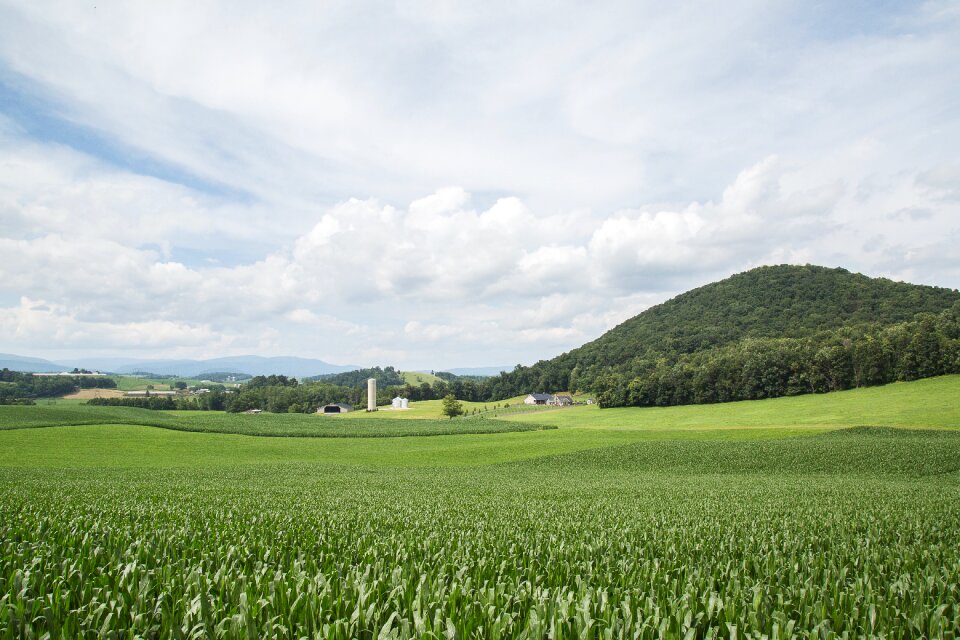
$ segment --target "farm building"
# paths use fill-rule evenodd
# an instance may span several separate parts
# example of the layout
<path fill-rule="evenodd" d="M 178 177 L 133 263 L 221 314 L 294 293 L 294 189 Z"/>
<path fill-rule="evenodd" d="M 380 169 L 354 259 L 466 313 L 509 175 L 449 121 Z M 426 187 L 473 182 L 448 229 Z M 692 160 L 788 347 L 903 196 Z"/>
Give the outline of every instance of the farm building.
<path fill-rule="evenodd" d="M 335 403 L 322 406 L 317 411 L 317 413 L 328 414 L 336 414 L 349 412 L 353 410 L 353 405 L 342 403 Z"/>
<path fill-rule="evenodd" d="M 553 395 L 547 404 L 553 406 L 572 406 L 574 403 L 572 397 L 568 395 L 559 395 Z"/>
<path fill-rule="evenodd" d="M 391 403 L 393 409 L 409 409 L 409 400 L 398 396 L 393 399 Z"/>
<path fill-rule="evenodd" d="M 258 409 L 254 408 L 256 409 L 250 409 L 243 412 L 244 414 L 253 415 L 258 415 L 262 413 L 262 409 Z"/>
<path fill-rule="evenodd" d="M 176 391 L 167 391 L 145 390 L 136 390 L 134 391 L 129 391 L 125 392 L 125 397 L 176 397 L 179 393 Z"/>
<path fill-rule="evenodd" d="M 523 400 L 524 404 L 533 405 L 544 405 L 548 404 L 552 397 L 551 394 L 541 393 L 531 393 Z"/>

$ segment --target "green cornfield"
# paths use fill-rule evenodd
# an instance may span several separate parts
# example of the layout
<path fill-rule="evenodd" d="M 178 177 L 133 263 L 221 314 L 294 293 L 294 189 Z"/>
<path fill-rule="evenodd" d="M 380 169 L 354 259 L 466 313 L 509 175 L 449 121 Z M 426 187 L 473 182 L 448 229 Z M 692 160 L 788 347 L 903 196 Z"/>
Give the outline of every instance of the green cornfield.
<path fill-rule="evenodd" d="M 181 432 L 125 425 L 15 429 L 0 434 L 0 638 L 822 638 L 960 638 L 960 431 L 863 427 L 757 436 L 732 430 L 721 436 L 637 437 L 632 441 L 603 440 L 594 429 L 397 438 L 324 438 L 304 458 L 292 454 L 315 440 Z M 293 444 L 262 461 L 232 452 L 243 443 L 283 440 Z M 473 459 L 473 445 L 523 449 L 523 457 L 486 462 Z M 365 455 L 376 445 L 394 453 L 375 464 Z M 100 448 L 95 465 L 70 462 Z M 426 444 L 445 447 L 442 466 L 436 450 L 421 451 Z M 550 442 L 563 442 L 566 452 L 550 453 Z M 139 460 L 161 461 L 146 469 Z"/>

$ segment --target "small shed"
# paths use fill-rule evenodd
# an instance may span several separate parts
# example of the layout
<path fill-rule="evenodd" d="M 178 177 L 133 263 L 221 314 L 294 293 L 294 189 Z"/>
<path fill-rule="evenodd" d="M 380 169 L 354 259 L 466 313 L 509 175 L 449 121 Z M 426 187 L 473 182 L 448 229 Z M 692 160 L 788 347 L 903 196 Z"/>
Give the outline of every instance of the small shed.
<path fill-rule="evenodd" d="M 524 400 L 524 404 L 531 405 L 544 405 L 548 404 L 552 397 L 550 394 L 542 393 L 530 393 Z"/>
<path fill-rule="evenodd" d="M 322 406 L 317 411 L 317 413 L 328 414 L 337 414 L 349 412 L 353 410 L 353 406 L 345 403 L 335 403 Z"/>

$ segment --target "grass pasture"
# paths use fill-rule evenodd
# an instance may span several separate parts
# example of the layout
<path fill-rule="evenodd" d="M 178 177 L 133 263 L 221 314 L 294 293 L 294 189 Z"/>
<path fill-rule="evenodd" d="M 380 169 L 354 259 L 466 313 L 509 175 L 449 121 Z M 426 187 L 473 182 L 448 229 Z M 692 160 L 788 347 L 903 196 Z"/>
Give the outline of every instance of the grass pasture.
<path fill-rule="evenodd" d="M 561 426 L 554 430 L 417 437 L 272 437 L 180 431 L 134 423 L 143 417 L 111 407 L 63 407 L 76 413 L 54 415 L 53 407 L 21 407 L 17 425 L 0 411 L 0 536 L 0 638 L 38 637 L 251 638 L 818 638 L 960 638 L 960 430 L 956 429 L 960 376 L 858 392 L 818 396 L 806 407 L 793 404 L 801 398 L 701 408 L 701 413 L 578 408 L 539 412 L 535 418 Z M 302 417 L 359 430 L 362 419 Z M 411 428 L 431 420 L 380 420 L 385 428 Z M 174 423 L 190 417 L 176 412 L 147 412 Z M 284 423 L 285 415 L 242 416 Z M 68 426 L 81 418 L 111 422 Z M 443 421 L 464 426 L 482 419 Z"/>
<path fill-rule="evenodd" d="M 406 384 L 417 385 L 424 384 L 422 383 L 432 384 L 441 380 L 440 378 L 432 374 L 424 372 L 419 372 L 401 371 L 400 374 Z"/>
<path fill-rule="evenodd" d="M 599 409 L 596 405 L 580 406 L 523 414 L 497 416 L 514 421 L 528 421 L 566 427 L 608 429 L 665 430 L 700 430 L 761 428 L 808 429 L 877 425 L 907 427 L 960 428 L 960 376 L 954 375 L 832 393 L 719 404 L 636 409 L 632 408 Z"/>
<path fill-rule="evenodd" d="M 380 406 L 375 415 L 380 418 L 387 419 L 448 419 L 442 412 L 442 400 L 410 401 L 408 410 L 396 410 L 388 406 Z M 496 402 L 480 402 L 460 401 L 468 415 L 475 411 L 482 412 L 486 409 L 491 411 Z M 337 417 L 349 419 L 362 419 L 370 415 L 361 409 Z"/>

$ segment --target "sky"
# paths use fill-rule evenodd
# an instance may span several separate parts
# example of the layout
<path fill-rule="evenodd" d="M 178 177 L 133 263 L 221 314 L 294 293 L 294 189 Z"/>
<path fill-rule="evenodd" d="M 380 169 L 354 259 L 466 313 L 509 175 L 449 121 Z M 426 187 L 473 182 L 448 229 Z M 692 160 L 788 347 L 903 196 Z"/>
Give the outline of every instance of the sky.
<path fill-rule="evenodd" d="M 654 304 L 694 287 L 764 264 L 818 264 L 923 284 L 960 287 L 960 2 L 651 2 L 325 2 L 0 0 L 0 352 L 57 359 L 90 356 L 201 358 L 246 354 L 314 357 L 338 364 L 428 369 L 533 363 L 579 346 Z"/>

